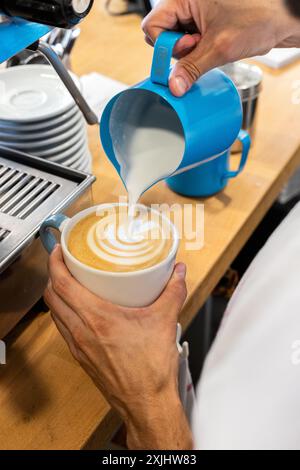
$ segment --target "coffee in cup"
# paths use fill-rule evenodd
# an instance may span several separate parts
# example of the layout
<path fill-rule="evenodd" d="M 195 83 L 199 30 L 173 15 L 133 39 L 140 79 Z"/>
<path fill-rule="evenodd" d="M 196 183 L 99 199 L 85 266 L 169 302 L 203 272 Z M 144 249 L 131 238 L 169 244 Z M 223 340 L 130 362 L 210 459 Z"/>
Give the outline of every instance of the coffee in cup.
<path fill-rule="evenodd" d="M 133 214 L 129 214 L 127 206 L 112 206 L 87 215 L 74 226 L 70 232 L 67 245 L 71 254 L 82 263 L 96 269 L 113 272 L 131 272 L 149 268 L 161 262 L 168 256 L 174 242 L 170 225 L 161 215 L 141 205 Z"/>

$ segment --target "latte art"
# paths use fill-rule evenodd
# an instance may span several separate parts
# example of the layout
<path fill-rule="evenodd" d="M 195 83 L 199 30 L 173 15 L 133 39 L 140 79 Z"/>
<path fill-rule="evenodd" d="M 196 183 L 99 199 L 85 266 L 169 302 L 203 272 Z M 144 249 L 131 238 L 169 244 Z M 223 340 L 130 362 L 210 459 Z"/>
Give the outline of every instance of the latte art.
<path fill-rule="evenodd" d="M 92 267 L 106 271 L 121 272 L 135 271 L 156 265 L 168 256 L 173 244 L 173 240 L 169 224 L 159 215 L 151 216 L 152 212 L 148 210 L 143 211 L 135 216 L 129 216 L 127 210 L 114 209 L 98 215 L 94 213 L 81 220 L 70 232 L 68 244 L 69 251 L 80 261 Z"/>
<path fill-rule="evenodd" d="M 88 233 L 87 240 L 88 245 L 93 254 L 106 261 L 113 264 L 120 264 L 130 266 L 148 263 L 154 258 L 162 253 L 165 245 L 165 241 L 162 233 L 160 240 L 154 242 L 148 239 L 150 232 L 158 228 L 150 222 L 132 221 L 125 223 L 118 228 L 114 226 L 114 222 L 107 217 L 94 224 L 90 229 Z"/>

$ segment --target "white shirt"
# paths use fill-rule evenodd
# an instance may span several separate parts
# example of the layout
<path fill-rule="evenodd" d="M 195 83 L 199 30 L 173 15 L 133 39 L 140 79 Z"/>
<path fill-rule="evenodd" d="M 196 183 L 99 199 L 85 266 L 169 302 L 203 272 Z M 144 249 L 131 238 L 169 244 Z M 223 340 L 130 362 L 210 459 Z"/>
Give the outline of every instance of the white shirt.
<path fill-rule="evenodd" d="M 300 204 L 298 204 L 272 236 L 253 262 L 240 283 L 227 309 L 222 325 L 212 348 L 207 358 L 197 393 L 197 401 L 193 416 L 193 427 L 196 449 L 300 449 Z"/>

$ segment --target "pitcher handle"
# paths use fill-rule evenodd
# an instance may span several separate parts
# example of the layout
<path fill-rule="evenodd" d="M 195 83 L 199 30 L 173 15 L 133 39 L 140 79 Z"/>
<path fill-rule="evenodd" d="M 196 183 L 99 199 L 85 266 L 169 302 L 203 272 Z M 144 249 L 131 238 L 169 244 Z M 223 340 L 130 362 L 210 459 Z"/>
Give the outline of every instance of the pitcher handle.
<path fill-rule="evenodd" d="M 223 178 L 225 179 L 229 179 L 237 177 L 243 170 L 247 161 L 250 147 L 251 145 L 251 140 L 250 136 L 248 132 L 244 130 L 241 130 L 237 138 L 241 143 L 242 145 L 242 153 L 240 163 L 238 169 L 234 171 L 228 171 L 224 174 Z"/>
<path fill-rule="evenodd" d="M 51 233 L 50 228 L 53 228 L 62 232 L 65 223 L 69 218 L 62 214 L 56 214 L 47 218 L 42 224 L 39 231 L 41 240 L 43 245 L 49 254 L 52 252 L 57 242 L 55 236 Z"/>
<path fill-rule="evenodd" d="M 173 51 L 176 44 L 185 34 L 183 33 L 169 31 L 165 31 L 160 34 L 156 41 L 154 49 L 153 59 L 151 71 L 151 82 L 163 85 L 168 86 L 171 62 Z"/>

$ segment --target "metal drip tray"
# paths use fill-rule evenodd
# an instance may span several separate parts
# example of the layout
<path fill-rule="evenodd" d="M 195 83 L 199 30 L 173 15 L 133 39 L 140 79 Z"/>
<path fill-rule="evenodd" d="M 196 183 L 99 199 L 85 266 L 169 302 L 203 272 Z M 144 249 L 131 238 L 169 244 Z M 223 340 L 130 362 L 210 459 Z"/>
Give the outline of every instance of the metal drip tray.
<path fill-rule="evenodd" d="M 0 273 L 10 264 L 12 260 L 32 239 L 36 235 L 43 220 L 51 214 L 65 209 L 91 185 L 95 178 L 89 175 L 60 166 L 51 162 L 6 149 L 0 147 Z"/>
<path fill-rule="evenodd" d="M 0 195 L 0 209 L 2 213 L 24 220 L 39 208 L 40 204 L 44 203 L 49 197 L 61 188 L 60 183 L 51 181 L 51 178 L 45 179 L 42 174 L 36 175 L 32 171 L 24 170 L 12 167 L 5 163 L 3 158 L 2 163 L 0 159 Z"/>
<path fill-rule="evenodd" d="M 95 179 L 95 177 L 48 161 L 6 148 L 0 147 L 0 315 L 0 338 L 23 316 L 42 294 L 47 278 L 47 255 L 40 242 L 38 235 L 39 228 L 44 219 L 54 213 L 63 211 L 70 215 L 92 204 L 91 192 L 88 191 Z"/>

